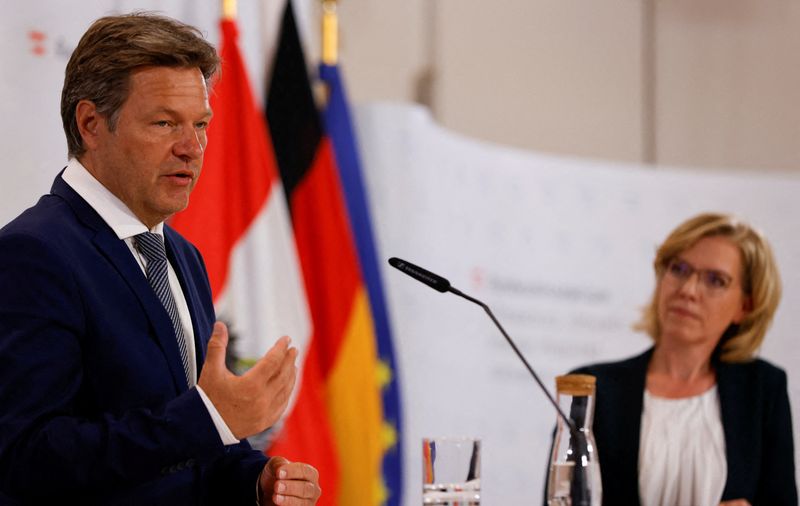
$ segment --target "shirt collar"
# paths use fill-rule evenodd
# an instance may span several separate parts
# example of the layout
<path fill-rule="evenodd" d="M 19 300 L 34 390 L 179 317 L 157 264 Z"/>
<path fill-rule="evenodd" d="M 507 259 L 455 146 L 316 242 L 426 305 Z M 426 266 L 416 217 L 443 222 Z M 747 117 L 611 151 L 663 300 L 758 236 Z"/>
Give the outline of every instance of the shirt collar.
<path fill-rule="evenodd" d="M 152 229 L 148 229 L 122 201 L 94 177 L 76 158 L 71 158 L 61 178 L 90 205 L 110 227 L 120 240 L 124 240 L 144 232 L 151 232 L 163 235 L 163 222 L 159 223 Z"/>

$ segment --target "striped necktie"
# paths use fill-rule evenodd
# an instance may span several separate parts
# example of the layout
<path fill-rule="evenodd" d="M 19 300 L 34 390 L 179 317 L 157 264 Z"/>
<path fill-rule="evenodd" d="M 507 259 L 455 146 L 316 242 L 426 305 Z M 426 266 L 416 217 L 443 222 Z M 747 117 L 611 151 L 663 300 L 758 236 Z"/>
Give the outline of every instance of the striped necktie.
<path fill-rule="evenodd" d="M 187 380 L 187 384 L 191 386 L 189 360 L 184 332 L 178 313 L 177 307 L 169 285 L 167 261 L 163 236 L 154 233 L 146 232 L 134 236 L 135 246 L 147 261 L 146 270 L 147 279 L 169 316 L 172 323 L 179 349 L 184 370 Z"/>

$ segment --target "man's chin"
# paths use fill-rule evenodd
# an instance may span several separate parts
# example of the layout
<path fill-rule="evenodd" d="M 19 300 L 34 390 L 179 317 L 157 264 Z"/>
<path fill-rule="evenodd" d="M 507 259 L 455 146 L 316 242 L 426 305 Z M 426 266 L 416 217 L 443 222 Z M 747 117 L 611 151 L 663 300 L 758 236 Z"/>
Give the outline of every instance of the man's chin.
<path fill-rule="evenodd" d="M 186 199 L 173 199 L 169 202 L 163 202 L 161 206 L 154 210 L 153 216 L 160 222 L 166 221 L 187 208 L 189 203 L 188 195 Z"/>

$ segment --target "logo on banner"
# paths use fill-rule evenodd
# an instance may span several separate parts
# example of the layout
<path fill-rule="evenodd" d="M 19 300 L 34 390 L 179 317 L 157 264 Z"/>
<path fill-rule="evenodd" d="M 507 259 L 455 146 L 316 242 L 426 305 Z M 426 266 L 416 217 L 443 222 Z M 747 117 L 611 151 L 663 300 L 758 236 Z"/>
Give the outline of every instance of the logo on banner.
<path fill-rule="evenodd" d="M 67 60 L 70 56 L 74 48 L 74 44 L 69 44 L 63 36 L 55 37 L 48 35 L 45 31 L 37 29 L 30 29 L 27 33 L 28 45 L 30 53 L 36 57 L 44 57 L 50 55 L 54 55 L 62 59 Z"/>
<path fill-rule="evenodd" d="M 46 52 L 46 48 L 45 44 L 47 36 L 44 32 L 36 30 L 30 30 L 28 33 L 28 37 L 31 43 L 31 51 L 33 55 L 39 56 L 43 56 Z"/>

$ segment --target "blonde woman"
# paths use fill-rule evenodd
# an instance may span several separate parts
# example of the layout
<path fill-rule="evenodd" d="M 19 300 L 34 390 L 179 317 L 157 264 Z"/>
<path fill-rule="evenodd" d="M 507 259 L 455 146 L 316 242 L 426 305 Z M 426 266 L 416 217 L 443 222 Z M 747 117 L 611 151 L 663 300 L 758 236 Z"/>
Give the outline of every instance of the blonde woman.
<path fill-rule="evenodd" d="M 780 278 L 771 249 L 764 237 L 746 224 L 728 215 L 701 214 L 679 225 L 659 247 L 654 263 L 657 286 L 638 326 L 652 337 L 655 345 L 645 353 L 620 362 L 592 365 L 578 371 L 597 376 L 597 399 L 594 429 L 602 471 L 604 504 L 657 506 L 710 505 L 797 505 L 792 425 L 785 371 L 755 357 L 779 303 L 781 292 Z"/>

